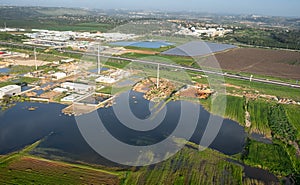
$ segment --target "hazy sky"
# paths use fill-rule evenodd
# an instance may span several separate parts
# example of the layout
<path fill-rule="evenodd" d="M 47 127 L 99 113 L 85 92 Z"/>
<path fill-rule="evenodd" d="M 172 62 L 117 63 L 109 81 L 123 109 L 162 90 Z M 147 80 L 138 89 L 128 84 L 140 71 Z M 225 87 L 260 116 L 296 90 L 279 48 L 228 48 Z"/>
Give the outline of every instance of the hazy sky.
<path fill-rule="evenodd" d="M 110 9 L 135 9 L 158 10 L 165 10 L 178 11 L 187 10 L 203 12 L 216 13 L 252 14 L 274 15 L 293 16 L 300 16 L 300 0 L 227 0 L 181 0 L 0 0 L 0 5 L 9 5 L 32 6 L 56 6 L 89 8 Z"/>

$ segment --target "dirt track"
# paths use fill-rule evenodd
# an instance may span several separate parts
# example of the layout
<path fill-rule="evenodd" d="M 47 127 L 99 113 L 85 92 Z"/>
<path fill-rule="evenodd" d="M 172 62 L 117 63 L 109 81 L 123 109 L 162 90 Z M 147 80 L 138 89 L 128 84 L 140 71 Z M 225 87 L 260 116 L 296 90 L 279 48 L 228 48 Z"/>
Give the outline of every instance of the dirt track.
<path fill-rule="evenodd" d="M 274 50 L 247 48 L 237 48 L 239 49 L 229 50 L 231 51 L 215 54 L 215 56 L 223 70 L 230 70 L 240 72 L 244 72 L 272 76 L 287 78 L 292 79 L 300 79 L 300 52 L 285 51 L 279 50 Z M 213 60 L 213 56 L 211 56 L 201 60 L 201 65 L 210 67 L 211 60 Z"/>

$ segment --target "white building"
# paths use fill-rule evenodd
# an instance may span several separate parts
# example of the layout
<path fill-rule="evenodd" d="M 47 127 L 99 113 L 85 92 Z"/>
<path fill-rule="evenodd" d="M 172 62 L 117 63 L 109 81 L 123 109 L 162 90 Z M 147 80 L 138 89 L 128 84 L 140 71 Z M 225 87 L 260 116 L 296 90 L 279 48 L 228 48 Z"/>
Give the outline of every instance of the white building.
<path fill-rule="evenodd" d="M 95 86 L 93 86 L 85 84 L 76 83 L 70 82 L 65 82 L 61 84 L 61 87 L 66 89 L 71 90 L 77 93 L 81 93 L 79 94 L 85 93 L 91 91 L 95 89 Z"/>
<path fill-rule="evenodd" d="M 21 86 L 15 85 L 10 85 L 0 88 L 0 98 L 3 98 L 3 96 L 7 95 L 11 96 L 21 93 Z"/>
<path fill-rule="evenodd" d="M 116 82 L 116 79 L 112 78 L 113 77 L 105 76 L 101 75 L 100 77 L 96 79 L 96 82 L 101 83 L 105 83 L 112 84 Z"/>
<path fill-rule="evenodd" d="M 65 78 L 67 76 L 66 73 L 62 72 L 56 72 L 58 73 L 54 73 L 52 76 L 53 80 L 59 80 Z"/>
<path fill-rule="evenodd" d="M 69 63 L 74 61 L 74 59 L 63 59 L 62 58 L 61 63 Z"/>
<path fill-rule="evenodd" d="M 53 88 L 53 92 L 62 93 L 69 91 L 68 90 L 64 88 L 60 88 L 58 87 L 54 89 Z"/>
<path fill-rule="evenodd" d="M 73 102 L 77 99 L 81 97 L 80 95 L 76 94 L 72 94 L 70 95 L 65 97 L 60 100 L 63 102 Z"/>

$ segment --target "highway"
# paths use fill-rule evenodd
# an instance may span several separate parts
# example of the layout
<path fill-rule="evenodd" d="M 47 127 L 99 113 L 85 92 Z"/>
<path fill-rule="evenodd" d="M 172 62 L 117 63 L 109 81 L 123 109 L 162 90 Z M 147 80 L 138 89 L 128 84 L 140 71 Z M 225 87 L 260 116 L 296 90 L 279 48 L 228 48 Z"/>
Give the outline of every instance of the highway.
<path fill-rule="evenodd" d="M 189 67 L 182 66 L 173 64 L 169 64 L 152 61 L 141 60 L 137 59 L 133 59 L 121 57 L 113 56 L 99 55 L 100 57 L 126 61 L 147 64 L 158 65 L 162 66 L 175 68 L 180 69 L 197 72 L 201 72 L 207 74 L 219 75 L 225 77 L 229 78 L 242 80 L 247 81 L 258 82 L 268 84 L 283 86 L 293 88 L 300 88 L 300 85 L 277 81 L 265 79 L 250 77 L 226 73 L 213 71 L 211 70 L 206 70 Z M 64 50 L 58 50 L 65 53 L 77 54 L 93 56 L 97 56 L 97 54 L 93 54 L 85 52 L 74 51 Z M 0 42 L 0 45 L 8 45 L 17 46 L 21 47 L 34 48 L 34 46 L 21 44 L 4 42 Z M 44 47 L 38 46 L 40 47 L 35 47 L 41 49 L 45 49 L 48 47 Z"/>

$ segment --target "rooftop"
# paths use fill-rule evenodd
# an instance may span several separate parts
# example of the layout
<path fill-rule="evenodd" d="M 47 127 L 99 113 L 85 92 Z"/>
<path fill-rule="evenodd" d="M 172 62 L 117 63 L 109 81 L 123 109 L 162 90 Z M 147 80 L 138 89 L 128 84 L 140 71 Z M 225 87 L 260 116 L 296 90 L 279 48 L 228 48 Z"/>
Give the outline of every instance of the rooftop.
<path fill-rule="evenodd" d="M 20 86 L 16 85 L 7 85 L 9 86 L 5 86 L 1 88 L 0 87 L 0 91 L 5 92 L 12 90 L 22 88 Z"/>

